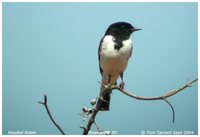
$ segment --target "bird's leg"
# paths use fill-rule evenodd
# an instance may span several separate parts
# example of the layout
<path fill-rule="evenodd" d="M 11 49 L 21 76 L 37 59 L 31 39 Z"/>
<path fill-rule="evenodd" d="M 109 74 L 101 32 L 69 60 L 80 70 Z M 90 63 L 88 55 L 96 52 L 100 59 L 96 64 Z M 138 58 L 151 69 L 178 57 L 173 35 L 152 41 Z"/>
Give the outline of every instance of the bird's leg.
<path fill-rule="evenodd" d="M 98 98 L 104 102 L 108 102 L 105 100 L 103 100 L 105 99 L 101 96 L 102 97 Z"/>
<path fill-rule="evenodd" d="M 119 86 L 120 90 L 124 89 L 124 85 L 125 85 L 124 81 L 121 81 Z"/>
<path fill-rule="evenodd" d="M 110 83 L 111 79 L 111 75 L 109 75 L 108 84 L 108 86 L 112 85 Z"/>
<path fill-rule="evenodd" d="M 107 87 L 108 85 L 108 89 L 110 89 L 112 85 L 111 86 L 110 80 L 111 82 L 111 75 L 109 75 L 108 83 Z M 112 94 L 112 90 L 108 90 L 111 94 Z"/>
<path fill-rule="evenodd" d="M 120 76 L 122 81 L 121 81 L 119 86 L 120 90 L 124 89 L 125 84 L 123 80 L 123 74 L 122 72 Z"/>

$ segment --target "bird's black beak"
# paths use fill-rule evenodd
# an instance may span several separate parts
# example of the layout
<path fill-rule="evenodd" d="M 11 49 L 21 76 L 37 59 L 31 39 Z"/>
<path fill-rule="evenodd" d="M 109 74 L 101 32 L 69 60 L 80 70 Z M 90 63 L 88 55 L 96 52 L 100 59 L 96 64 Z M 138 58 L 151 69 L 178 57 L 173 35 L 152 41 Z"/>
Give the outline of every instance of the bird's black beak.
<path fill-rule="evenodd" d="M 139 28 L 134 28 L 133 27 L 132 32 L 137 31 L 143 30 Z"/>

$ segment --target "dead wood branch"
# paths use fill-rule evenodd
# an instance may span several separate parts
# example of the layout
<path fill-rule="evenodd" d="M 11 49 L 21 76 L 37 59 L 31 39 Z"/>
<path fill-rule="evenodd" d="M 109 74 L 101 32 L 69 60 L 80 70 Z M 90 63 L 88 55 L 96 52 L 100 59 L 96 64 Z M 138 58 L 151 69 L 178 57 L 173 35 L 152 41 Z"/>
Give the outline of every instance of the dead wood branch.
<path fill-rule="evenodd" d="M 174 89 L 170 91 L 163 95 L 159 96 L 151 97 L 139 96 L 129 92 L 127 90 L 123 89 L 121 89 L 120 85 L 109 86 L 105 85 L 105 91 L 104 93 L 106 93 L 106 90 L 110 90 L 110 89 L 112 90 L 117 89 L 117 90 L 122 92 L 124 94 L 132 98 L 140 100 L 164 100 L 170 107 L 173 113 L 173 121 L 172 119 L 173 123 L 175 119 L 175 113 L 174 109 L 172 105 L 167 99 L 167 98 L 172 96 L 187 88 L 193 86 L 191 85 L 199 79 L 195 79 L 195 80 L 188 82 L 184 85 L 181 87 L 177 89 Z M 90 130 L 90 129 L 92 125 L 95 121 L 95 118 L 97 114 L 100 109 L 100 106 L 102 101 L 99 102 L 101 103 L 97 103 L 95 108 L 91 115 L 91 116 L 86 127 L 81 126 L 81 128 L 83 128 L 84 132 L 83 130 L 83 135 L 87 135 Z M 104 94 L 103 93 L 102 97 L 99 97 L 99 99 L 100 99 L 106 95 Z"/>
<path fill-rule="evenodd" d="M 129 92 L 124 89 L 120 89 L 120 86 L 116 85 L 115 86 L 111 86 L 112 91 L 114 89 L 116 89 L 120 91 L 126 95 L 135 99 L 142 100 L 163 100 L 164 97 L 165 99 L 172 96 L 177 93 L 183 90 L 188 87 L 191 87 L 193 83 L 197 81 L 199 79 L 195 79 L 195 80 L 188 82 L 184 85 L 181 87 L 177 89 L 174 89 L 170 91 L 165 94 L 160 96 L 152 97 L 139 96 Z"/>
<path fill-rule="evenodd" d="M 174 95 L 187 88 L 193 86 L 191 85 L 199 79 L 195 79 L 195 80 L 187 82 L 186 84 L 179 88 L 178 89 L 174 89 L 170 91 L 163 95 L 159 96 L 151 97 L 139 96 L 129 92 L 126 90 L 121 88 L 120 85 L 109 86 L 105 85 L 105 90 L 103 94 L 102 93 L 102 97 L 98 97 L 98 99 L 103 99 L 103 98 L 107 92 L 108 91 L 116 89 L 126 95 L 132 98 L 140 100 L 162 100 L 166 102 L 170 107 L 173 113 L 173 121 L 172 119 L 173 123 L 175 119 L 175 113 L 174 109 L 172 105 L 167 99 L 168 98 Z M 93 110 L 89 120 L 86 126 L 87 127 L 81 126 L 80 126 L 84 131 L 83 130 L 83 135 L 87 135 L 91 128 L 92 124 L 95 124 L 97 128 L 97 130 L 99 130 L 99 126 L 97 124 L 95 120 L 95 118 L 100 109 L 101 104 L 104 101 L 99 101 L 100 103 L 97 103 L 94 109 Z M 63 135 L 65 135 L 64 131 L 62 129 L 56 122 L 52 116 L 49 110 L 47 102 L 47 97 L 48 96 L 44 95 L 44 102 L 37 102 L 45 106 L 46 111 L 51 120 L 58 129 Z"/>
<path fill-rule="evenodd" d="M 61 128 L 56 122 L 52 116 L 49 110 L 47 102 L 47 97 L 48 96 L 44 95 L 44 102 L 37 102 L 40 104 L 44 105 L 48 114 L 48 116 L 49 116 L 51 120 L 54 124 L 59 130 L 64 136 L 65 134 L 64 132 Z"/>

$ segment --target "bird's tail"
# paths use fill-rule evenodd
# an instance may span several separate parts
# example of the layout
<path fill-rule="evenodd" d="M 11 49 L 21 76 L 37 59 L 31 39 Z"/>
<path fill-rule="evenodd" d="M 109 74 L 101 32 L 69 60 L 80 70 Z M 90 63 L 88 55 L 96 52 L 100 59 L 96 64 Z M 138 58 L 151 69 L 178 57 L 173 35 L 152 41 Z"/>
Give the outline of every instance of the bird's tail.
<path fill-rule="evenodd" d="M 109 89 L 105 91 L 105 90 L 104 86 L 101 86 L 100 97 L 98 100 L 98 104 L 100 105 L 99 108 L 99 110 L 106 111 L 110 110 L 109 109 L 110 103 L 111 94 L 111 90 L 109 90 Z"/>
<path fill-rule="evenodd" d="M 103 75 L 102 80 L 102 84 L 100 89 L 100 93 L 98 101 L 98 104 L 97 104 L 99 107 L 98 106 L 99 110 L 106 111 L 108 111 L 110 106 L 110 102 L 112 90 L 110 89 L 106 89 L 105 91 L 105 85 L 114 85 L 118 84 L 116 82 L 119 76 L 112 76 L 112 77 L 108 75 L 104 74 Z"/>

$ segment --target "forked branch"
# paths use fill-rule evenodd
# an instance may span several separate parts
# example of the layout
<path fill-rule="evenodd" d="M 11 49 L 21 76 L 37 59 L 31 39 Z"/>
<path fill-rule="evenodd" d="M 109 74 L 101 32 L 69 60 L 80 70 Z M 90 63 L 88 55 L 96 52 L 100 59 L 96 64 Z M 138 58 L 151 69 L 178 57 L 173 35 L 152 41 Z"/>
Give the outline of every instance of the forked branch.
<path fill-rule="evenodd" d="M 140 100 L 164 100 L 170 107 L 173 113 L 173 118 L 172 122 L 174 123 L 175 117 L 175 113 L 174 109 L 172 105 L 167 99 L 167 98 L 172 96 L 185 89 L 192 86 L 192 84 L 198 80 L 199 79 L 195 79 L 195 80 L 188 82 L 184 85 L 181 87 L 177 89 L 174 89 L 170 91 L 163 95 L 159 96 L 151 97 L 139 96 L 129 92 L 126 90 L 121 88 L 120 85 L 109 86 L 105 85 L 105 90 L 110 90 L 110 89 L 112 90 L 116 89 L 120 91 L 124 94 L 132 98 Z M 100 109 L 100 107 L 98 107 L 102 104 L 97 103 L 95 108 L 92 114 L 91 115 L 91 116 L 86 127 L 81 126 L 81 128 L 83 128 L 84 129 L 83 134 L 83 135 L 87 135 L 90 130 L 90 129 L 92 125 L 95 121 L 95 118 L 97 114 Z M 101 96 L 104 97 L 105 93 L 104 95 Z"/>
<path fill-rule="evenodd" d="M 120 85 L 109 86 L 105 85 L 105 91 L 108 90 L 112 90 L 116 89 L 123 93 L 124 94 L 132 98 L 140 100 L 164 100 L 170 107 L 173 113 L 173 121 L 174 123 L 175 116 L 175 112 L 173 107 L 169 101 L 168 102 L 167 98 L 172 96 L 187 88 L 193 86 L 191 85 L 199 79 L 195 79 L 195 80 L 186 83 L 186 84 L 179 88 L 178 89 L 174 89 L 170 91 L 163 95 L 159 96 L 151 97 L 139 96 L 129 92 L 126 90 L 121 88 Z M 97 124 L 95 120 L 95 118 L 100 109 L 100 107 L 102 102 L 101 100 L 99 104 L 98 102 L 93 110 L 89 120 L 86 126 L 87 127 L 81 126 L 80 126 L 84 131 L 83 130 L 83 135 L 87 135 L 90 130 L 93 123 L 99 128 L 99 126 L 97 126 Z M 45 106 L 47 113 L 51 120 L 58 129 L 63 135 L 65 135 L 64 131 L 62 129 L 56 122 L 52 116 L 49 110 L 47 102 L 47 97 L 48 96 L 44 95 L 44 102 L 37 102 Z M 103 97 L 104 97 L 106 92 L 104 92 L 102 96 Z M 97 99 L 101 99 L 101 97 L 100 97 Z"/>
<path fill-rule="evenodd" d="M 56 122 L 52 116 L 49 110 L 47 102 L 47 97 L 48 96 L 44 95 L 44 102 L 37 102 L 40 104 L 44 105 L 48 114 L 48 116 L 49 116 L 51 120 L 54 124 L 59 130 L 63 135 L 65 135 L 64 131 L 62 129 Z"/>

